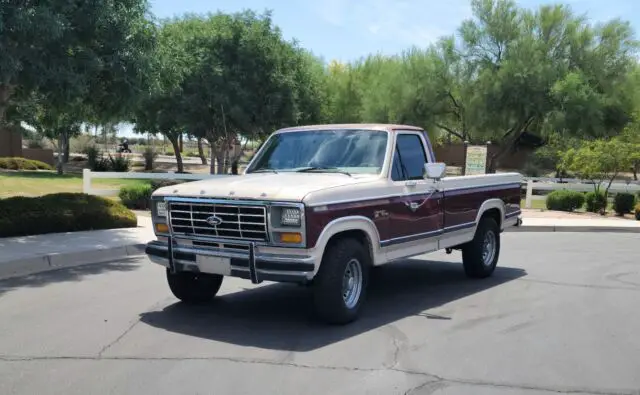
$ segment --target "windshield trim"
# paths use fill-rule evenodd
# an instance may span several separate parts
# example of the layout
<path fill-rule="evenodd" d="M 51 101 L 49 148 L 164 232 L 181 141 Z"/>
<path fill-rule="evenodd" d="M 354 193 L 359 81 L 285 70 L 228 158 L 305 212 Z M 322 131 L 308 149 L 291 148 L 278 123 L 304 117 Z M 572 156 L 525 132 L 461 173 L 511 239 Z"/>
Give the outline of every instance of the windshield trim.
<path fill-rule="evenodd" d="M 243 174 L 252 174 L 254 171 L 254 167 L 264 154 L 265 149 L 270 141 L 278 135 L 283 134 L 311 132 L 321 132 L 319 133 L 338 131 L 357 131 L 382 132 L 387 134 L 387 140 L 385 150 L 385 155 L 382 163 L 380 172 L 374 173 L 366 173 L 366 175 L 375 175 L 380 176 L 384 175 L 387 170 L 389 158 L 389 150 L 392 140 L 392 132 L 386 129 L 362 128 L 333 128 L 329 129 L 319 128 L 318 129 L 312 128 L 307 129 L 298 129 L 293 131 L 283 130 L 279 130 L 272 133 L 269 137 L 261 146 L 257 153 L 253 157 L 246 168 Z M 353 173 L 353 175 L 361 175 L 358 173 Z"/>

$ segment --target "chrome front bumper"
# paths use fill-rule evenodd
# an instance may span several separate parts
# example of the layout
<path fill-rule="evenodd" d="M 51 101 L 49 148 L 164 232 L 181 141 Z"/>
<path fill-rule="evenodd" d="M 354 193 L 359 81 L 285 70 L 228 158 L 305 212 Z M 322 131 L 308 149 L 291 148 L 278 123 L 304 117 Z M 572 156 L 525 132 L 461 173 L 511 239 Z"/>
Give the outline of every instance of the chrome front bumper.
<path fill-rule="evenodd" d="M 305 283 L 313 278 L 315 271 L 315 258 L 309 255 L 270 253 L 264 250 L 269 248 L 258 246 L 253 243 L 224 240 L 206 240 L 212 243 L 231 243 L 244 246 L 244 250 L 226 248 L 206 247 L 193 245 L 193 240 L 167 237 L 162 240 L 152 241 L 147 244 L 145 251 L 151 261 L 166 267 L 173 272 L 185 271 L 209 273 L 249 279 L 255 284 L 266 281 Z"/>

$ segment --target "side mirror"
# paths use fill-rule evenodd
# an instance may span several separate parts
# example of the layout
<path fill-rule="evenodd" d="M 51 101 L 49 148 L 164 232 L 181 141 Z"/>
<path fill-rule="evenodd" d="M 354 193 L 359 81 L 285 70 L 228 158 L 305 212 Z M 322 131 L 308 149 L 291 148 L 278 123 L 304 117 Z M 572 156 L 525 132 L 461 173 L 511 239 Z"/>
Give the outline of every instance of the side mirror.
<path fill-rule="evenodd" d="M 424 166 L 424 178 L 426 179 L 439 180 L 445 176 L 446 170 L 446 163 L 426 163 Z"/>

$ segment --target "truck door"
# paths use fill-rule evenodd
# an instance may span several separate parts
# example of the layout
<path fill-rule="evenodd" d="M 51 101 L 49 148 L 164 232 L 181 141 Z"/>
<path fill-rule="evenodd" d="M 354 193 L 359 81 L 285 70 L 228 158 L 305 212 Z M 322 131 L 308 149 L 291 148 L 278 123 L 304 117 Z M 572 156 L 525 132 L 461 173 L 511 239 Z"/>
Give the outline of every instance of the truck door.
<path fill-rule="evenodd" d="M 419 132 L 405 131 L 397 133 L 390 174 L 390 182 L 393 195 L 389 213 L 389 239 L 382 242 L 382 247 L 386 247 L 388 259 L 392 259 L 410 254 L 427 252 L 437 249 L 438 239 L 443 230 L 443 195 L 437 188 L 437 183 L 432 180 L 425 180 L 423 176 L 424 172 L 424 164 L 429 161 L 424 136 Z"/>

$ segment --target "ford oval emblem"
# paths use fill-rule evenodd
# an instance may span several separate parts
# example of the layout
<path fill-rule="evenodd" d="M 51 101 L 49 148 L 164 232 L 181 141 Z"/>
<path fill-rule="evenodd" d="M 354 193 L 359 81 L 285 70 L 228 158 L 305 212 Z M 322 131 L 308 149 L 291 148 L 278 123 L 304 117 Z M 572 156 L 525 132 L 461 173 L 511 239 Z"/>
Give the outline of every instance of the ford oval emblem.
<path fill-rule="evenodd" d="M 205 221 L 210 225 L 215 227 L 221 224 L 223 221 L 222 219 L 214 215 L 214 216 L 207 217 Z"/>

